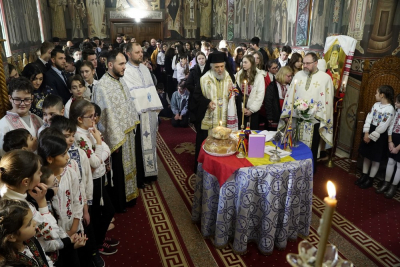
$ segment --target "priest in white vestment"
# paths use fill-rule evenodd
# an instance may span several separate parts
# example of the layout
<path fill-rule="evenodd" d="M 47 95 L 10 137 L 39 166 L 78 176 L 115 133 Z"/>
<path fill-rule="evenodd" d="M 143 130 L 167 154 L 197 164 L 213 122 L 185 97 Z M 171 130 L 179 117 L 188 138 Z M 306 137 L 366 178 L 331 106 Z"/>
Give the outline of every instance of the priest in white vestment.
<path fill-rule="evenodd" d="M 334 89 L 331 77 L 324 72 L 319 70 L 317 66 L 318 62 L 318 59 L 315 53 L 310 52 L 303 58 L 303 70 L 298 72 L 294 77 L 287 93 L 285 97 L 278 129 L 283 131 L 286 125 L 286 121 L 285 119 L 290 117 L 291 108 L 293 104 L 293 100 L 300 99 L 306 100 L 310 103 L 311 99 L 317 106 L 313 122 L 303 122 L 300 128 L 300 140 L 310 147 L 312 151 L 314 160 L 314 167 L 316 162 L 320 139 L 321 137 L 328 145 L 332 146 L 333 142 L 333 116 L 334 94 Z M 295 129 L 298 115 L 293 111 L 293 121 L 292 128 Z"/>
<path fill-rule="evenodd" d="M 126 68 L 125 74 L 123 78 L 129 89 L 131 97 L 135 103 L 135 107 L 140 119 L 140 124 L 135 131 L 140 131 L 136 136 L 136 148 L 137 171 L 138 187 L 144 187 L 144 183 L 150 183 L 157 180 L 158 170 L 157 162 L 156 141 L 158 122 L 158 114 L 163 108 L 152 79 L 149 69 L 143 64 L 143 53 L 140 44 L 136 43 L 129 43 L 126 52 L 129 58 Z"/>

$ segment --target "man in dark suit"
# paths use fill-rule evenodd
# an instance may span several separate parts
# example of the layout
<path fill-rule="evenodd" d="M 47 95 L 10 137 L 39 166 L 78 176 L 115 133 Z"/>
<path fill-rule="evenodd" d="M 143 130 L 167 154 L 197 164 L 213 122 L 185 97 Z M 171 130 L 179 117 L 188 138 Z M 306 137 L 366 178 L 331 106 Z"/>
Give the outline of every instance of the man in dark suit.
<path fill-rule="evenodd" d="M 257 51 L 258 51 L 263 55 L 263 59 L 264 65 L 269 61 L 269 58 L 265 50 L 259 47 L 259 45 L 260 39 L 257 37 L 253 37 L 250 42 L 250 46 Z"/>
<path fill-rule="evenodd" d="M 79 74 L 76 72 L 76 68 L 74 64 L 74 58 L 68 55 L 66 55 L 66 63 L 64 72 L 68 80 L 68 78 L 75 75 L 75 74 Z"/>
<path fill-rule="evenodd" d="M 290 46 L 283 46 L 281 50 L 279 58 L 275 59 L 275 61 L 278 65 L 279 69 L 282 67 L 286 66 L 288 63 L 288 57 L 292 52 L 292 50 Z"/>
<path fill-rule="evenodd" d="M 41 54 L 39 58 L 34 62 L 38 67 L 43 74 L 47 72 L 48 68 L 49 70 L 51 66 L 50 60 L 51 56 L 51 53 L 54 48 L 54 44 L 50 42 L 46 41 L 42 43 L 40 50 Z"/>
<path fill-rule="evenodd" d="M 45 81 L 46 85 L 50 86 L 52 89 L 56 91 L 56 94 L 60 96 L 63 100 L 64 105 L 70 99 L 71 95 L 67 87 L 67 79 L 64 73 L 66 63 L 66 59 L 64 51 L 55 49 L 51 53 L 51 59 L 52 65 L 50 69 L 45 73 Z"/>

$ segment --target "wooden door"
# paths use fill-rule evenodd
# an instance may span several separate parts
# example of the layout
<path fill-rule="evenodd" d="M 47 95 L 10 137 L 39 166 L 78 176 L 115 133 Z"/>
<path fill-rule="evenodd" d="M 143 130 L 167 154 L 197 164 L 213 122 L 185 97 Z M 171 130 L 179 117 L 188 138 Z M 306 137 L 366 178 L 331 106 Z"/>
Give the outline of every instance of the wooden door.
<path fill-rule="evenodd" d="M 130 37 L 135 37 L 137 42 L 141 44 L 143 40 L 151 41 L 149 40 L 153 38 L 156 39 L 161 39 L 162 35 L 162 31 L 161 22 L 142 22 L 138 23 L 132 22 L 111 22 L 112 36 L 113 43 L 116 38 L 116 34 L 124 34 Z"/>

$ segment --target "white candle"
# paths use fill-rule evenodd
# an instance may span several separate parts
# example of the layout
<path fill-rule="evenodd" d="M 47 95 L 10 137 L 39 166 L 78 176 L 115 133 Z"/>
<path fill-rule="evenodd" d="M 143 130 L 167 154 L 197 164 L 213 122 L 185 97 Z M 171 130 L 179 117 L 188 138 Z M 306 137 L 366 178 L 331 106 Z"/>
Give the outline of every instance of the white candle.
<path fill-rule="evenodd" d="M 336 195 L 336 190 L 334 184 L 330 181 L 328 181 L 327 185 L 329 197 L 324 197 L 325 206 L 325 210 L 322 216 L 321 221 L 320 227 L 318 228 L 318 232 L 320 235 L 320 241 L 319 241 L 317 254 L 315 267 L 320 267 L 322 265 L 327 243 L 331 228 L 332 220 L 335 210 L 337 204 Z"/>

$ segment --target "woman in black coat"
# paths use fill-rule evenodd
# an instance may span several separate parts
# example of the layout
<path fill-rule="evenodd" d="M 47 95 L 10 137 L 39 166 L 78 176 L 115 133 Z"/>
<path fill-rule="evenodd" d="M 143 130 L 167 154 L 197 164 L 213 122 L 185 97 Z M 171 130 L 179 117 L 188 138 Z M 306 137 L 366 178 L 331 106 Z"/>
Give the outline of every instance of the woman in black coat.
<path fill-rule="evenodd" d="M 166 75 L 166 84 L 164 88 L 165 88 L 169 98 L 170 100 L 172 97 L 172 95 L 176 88 L 174 88 L 173 77 L 172 61 L 174 56 L 175 56 L 175 51 L 173 48 L 169 48 L 166 52 L 165 57 L 165 61 L 164 63 Z"/>
<path fill-rule="evenodd" d="M 200 85 L 200 78 L 204 72 L 206 60 L 205 54 L 200 51 L 196 53 L 196 65 L 191 69 L 187 80 L 185 84 L 190 93 L 188 104 L 188 108 L 189 112 L 190 122 L 194 124 L 197 133 L 201 133 L 201 122 L 203 118 L 205 111 L 199 111 L 199 102 L 195 100 L 195 90 L 199 91 Z M 199 145 L 202 141 L 202 138 L 200 134 L 196 134 L 196 145 L 194 171 L 196 174 L 197 170 L 197 159 L 200 149 Z"/>
<path fill-rule="evenodd" d="M 293 71 L 289 66 L 285 66 L 280 69 L 276 75 L 275 79 L 269 84 L 266 90 L 264 102 L 265 106 L 266 114 L 268 125 L 267 130 L 276 131 L 280 118 L 282 108 L 284 99 L 290 83 L 293 77 Z"/>

